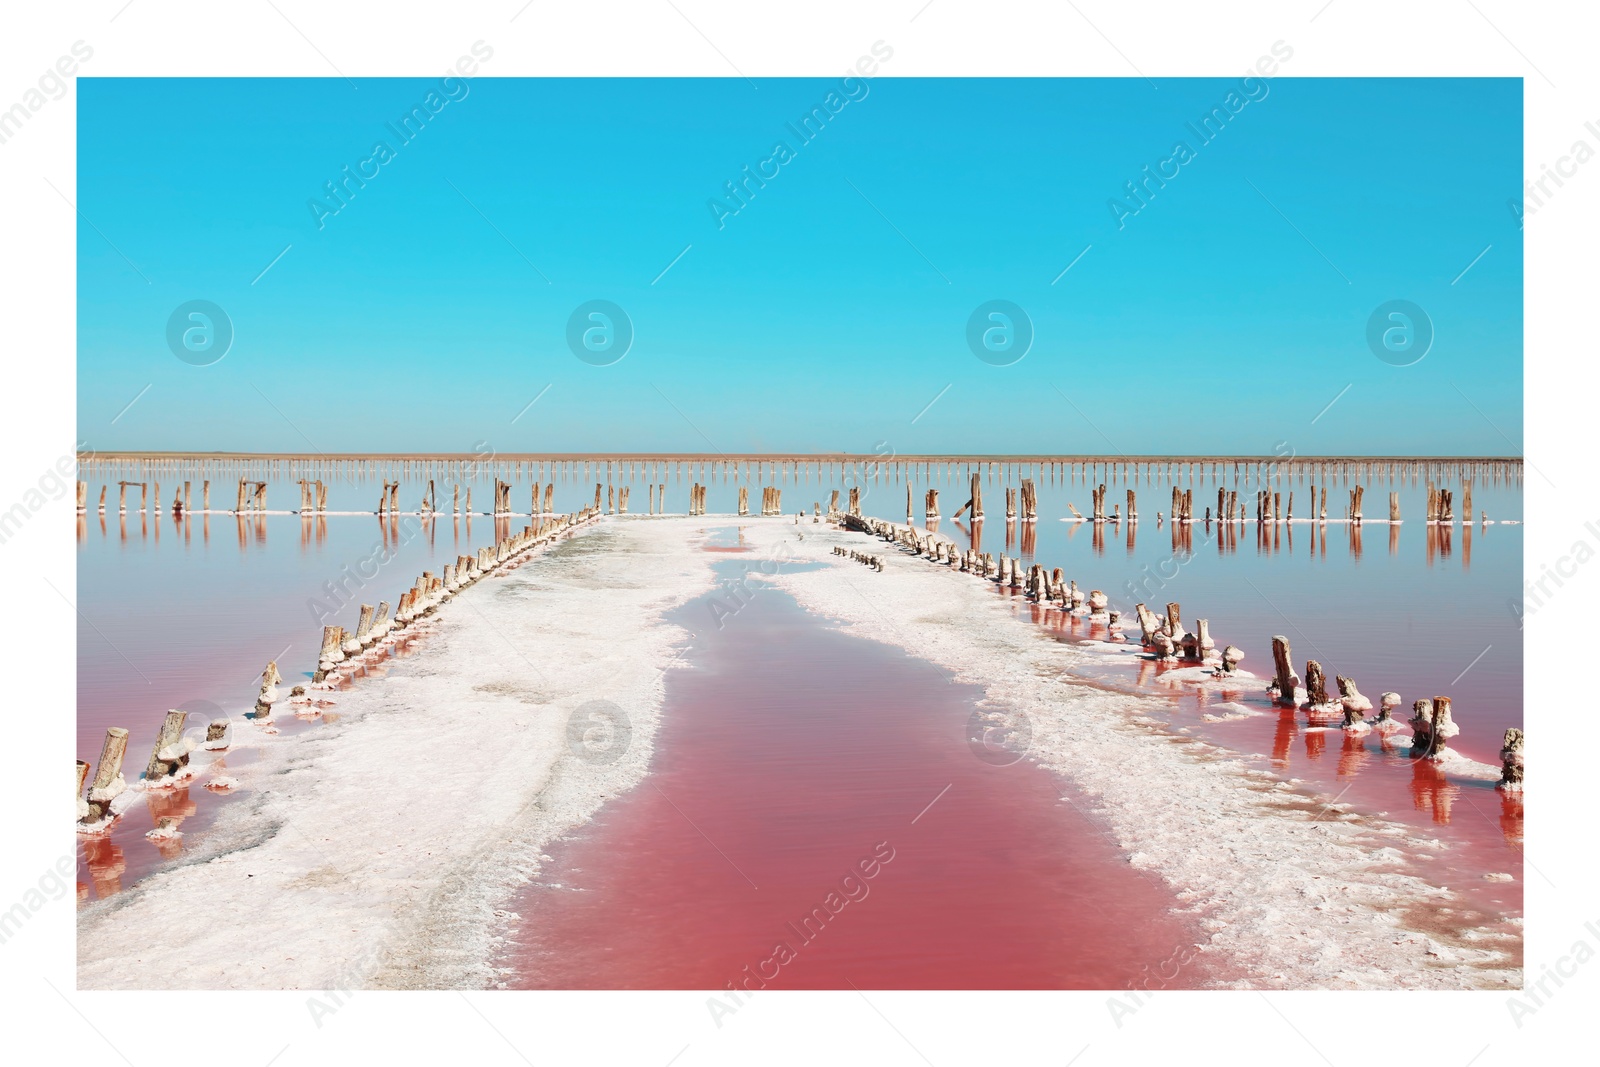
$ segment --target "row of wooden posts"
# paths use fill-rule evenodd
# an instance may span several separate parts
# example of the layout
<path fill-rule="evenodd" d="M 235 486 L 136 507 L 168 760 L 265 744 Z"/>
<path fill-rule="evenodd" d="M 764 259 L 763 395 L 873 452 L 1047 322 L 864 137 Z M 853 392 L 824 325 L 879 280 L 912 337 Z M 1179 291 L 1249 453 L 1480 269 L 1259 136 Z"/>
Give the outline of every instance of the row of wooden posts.
<path fill-rule="evenodd" d="M 267 482 L 239 479 L 235 514 L 265 513 Z M 327 513 L 327 486 L 320 480 L 300 479 L 300 515 Z M 631 487 L 596 483 L 594 506 L 598 511 L 604 498 L 606 513 L 628 514 Z M 400 513 L 399 492 L 402 482 L 383 480 L 376 515 L 394 517 Z M 552 515 L 554 483 L 544 484 L 541 501 L 541 483 L 534 482 L 531 491 L 529 515 Z M 492 515 L 502 517 L 514 514 L 511 499 L 512 483 L 494 479 Z M 762 516 L 782 515 L 781 487 L 763 486 Z M 435 482 L 429 479 L 417 512 L 427 518 L 440 513 Z M 139 511 L 147 510 L 149 482 L 119 481 L 119 513 L 126 513 L 126 496 L 129 485 L 141 488 Z M 705 515 L 707 486 L 697 482 L 690 489 L 689 515 Z M 666 483 L 649 485 L 649 514 L 665 514 Z M 190 510 L 190 483 L 186 481 L 172 503 L 173 514 L 179 516 Z M 77 512 L 85 514 L 88 488 L 86 481 L 77 482 Z M 462 485 L 455 485 L 450 514 L 459 515 L 463 512 Z M 748 516 L 748 487 L 739 487 L 739 515 Z M 202 510 L 209 512 L 209 481 L 202 483 Z M 472 488 L 465 488 L 465 513 L 472 514 Z M 99 511 L 104 514 L 107 487 L 102 486 Z M 154 483 L 155 495 L 159 498 L 160 482 Z M 858 498 L 859 489 L 852 489 L 852 501 Z M 836 511 L 838 491 L 834 489 L 834 507 Z"/>
<path fill-rule="evenodd" d="M 400 597 L 392 619 L 388 602 L 361 605 L 356 629 L 350 632 L 341 626 L 325 626 L 312 688 L 331 689 L 341 680 L 341 668 L 391 644 L 398 633 L 430 616 L 458 592 L 537 547 L 568 535 L 600 515 L 599 508 L 586 508 L 574 514 L 537 520 L 523 529 L 444 566 L 439 576 L 427 570 Z M 113 801 L 128 788 L 122 772 L 129 731 L 113 726 L 107 732 L 92 782 L 88 780 L 89 763 L 77 759 L 77 824 L 84 833 L 98 833 L 108 829 L 114 817 Z M 188 712 L 171 708 L 163 719 L 143 778 L 147 787 L 162 788 L 181 785 L 192 777 L 188 761 L 197 744 L 182 737 Z M 275 660 L 264 669 L 253 715 L 257 721 L 270 719 L 274 705 L 280 701 L 278 686 L 283 680 Z M 204 748 L 226 750 L 230 720 L 219 717 L 208 724 Z M 291 688 L 290 703 L 310 703 L 306 685 Z M 169 833 L 176 820 L 164 817 L 155 833 Z"/>
<path fill-rule="evenodd" d="M 834 555 L 845 557 L 870 567 L 879 572 L 884 571 L 883 562 L 880 556 L 849 550 L 836 545 L 833 549 Z"/>
<path fill-rule="evenodd" d="M 1020 558 L 958 550 L 956 543 L 916 529 L 909 521 L 905 528 L 853 514 L 842 517 L 844 527 L 897 543 L 918 557 L 993 581 L 1042 604 L 1056 604 L 1065 612 L 1105 616 L 1111 641 L 1121 640 L 1118 611 L 1110 609 L 1108 596 L 1098 588 L 1085 593 L 1057 567 L 1052 572 L 1037 563 L 1025 569 Z M 1292 671 L 1289 640 L 1280 634 L 1271 638 L 1275 673 L 1266 693 L 1279 705 L 1304 708 L 1310 721 L 1342 711 L 1345 729 L 1365 730 L 1365 713 L 1373 708 L 1351 677 L 1335 676 L 1339 697 L 1330 700 L 1325 672 L 1317 660 L 1307 660 L 1305 683 Z M 1179 603 L 1172 602 L 1160 616 L 1142 603 L 1136 605 L 1142 645 L 1161 661 L 1213 665 L 1219 677 L 1234 673 L 1245 654 L 1231 644 L 1218 651 L 1206 619 L 1196 619 L 1193 632 L 1184 627 Z M 1451 699 L 1445 695 L 1413 702 L 1411 757 L 1443 760 L 1450 739 L 1460 732 L 1451 718 Z M 1503 736 L 1501 787 L 1520 788 L 1523 780 L 1524 732 L 1512 727 Z M 1391 711 L 1401 703 L 1399 695 L 1388 691 L 1380 697 L 1381 708 L 1373 726 L 1384 732 L 1394 729 Z M 1175 500 L 1175 514 L 1181 514 L 1187 502 Z"/>

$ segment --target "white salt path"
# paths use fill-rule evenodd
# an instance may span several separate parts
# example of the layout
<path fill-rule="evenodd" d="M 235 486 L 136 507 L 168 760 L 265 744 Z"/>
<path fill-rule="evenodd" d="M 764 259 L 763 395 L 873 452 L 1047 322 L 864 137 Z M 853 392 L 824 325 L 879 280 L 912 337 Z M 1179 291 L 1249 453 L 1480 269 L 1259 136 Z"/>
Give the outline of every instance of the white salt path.
<path fill-rule="evenodd" d="M 236 747 L 255 746 L 260 758 L 229 773 L 239 784 L 211 830 L 188 837 L 179 863 L 79 912 L 79 988 L 293 988 L 480 987 L 491 983 L 497 908 L 535 865 L 541 844 L 589 817 L 604 800 L 639 782 L 650 756 L 667 669 L 687 635 L 660 614 L 712 588 L 711 556 L 691 546 L 705 521 L 609 521 L 459 594 L 441 609 L 432 633 L 382 679 L 365 680 L 339 696 L 338 719 L 313 731 L 262 740 L 252 724 L 235 725 Z M 588 762 L 571 752 L 568 716 L 593 699 L 614 701 L 630 718 L 631 743 L 615 763 Z"/>

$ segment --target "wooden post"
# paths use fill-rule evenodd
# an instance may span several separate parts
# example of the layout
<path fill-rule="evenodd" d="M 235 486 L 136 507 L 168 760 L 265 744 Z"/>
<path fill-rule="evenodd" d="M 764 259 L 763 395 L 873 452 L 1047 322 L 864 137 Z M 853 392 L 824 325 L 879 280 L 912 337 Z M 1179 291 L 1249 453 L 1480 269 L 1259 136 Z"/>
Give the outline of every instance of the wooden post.
<path fill-rule="evenodd" d="M 1409 723 L 1413 731 L 1410 753 L 1411 758 L 1419 758 L 1429 756 L 1433 750 L 1432 730 L 1433 716 L 1432 702 L 1426 699 L 1419 699 L 1414 702 L 1414 714 Z"/>
<path fill-rule="evenodd" d="M 979 474 L 975 473 L 971 475 L 971 520 L 975 522 L 983 519 L 984 515 L 981 492 L 981 480 Z"/>
<path fill-rule="evenodd" d="M 1291 647 L 1287 637 L 1275 634 L 1272 638 L 1272 651 L 1275 668 L 1275 677 L 1269 692 L 1278 702 L 1293 707 L 1297 701 L 1295 691 L 1300 681 L 1291 668 Z"/>
<path fill-rule="evenodd" d="M 554 481 L 546 484 L 544 491 L 544 500 L 543 513 L 548 514 L 553 513 L 553 499 Z M 661 495 L 658 499 L 664 502 L 664 491 L 665 487 L 663 483 L 660 488 L 661 490 Z"/>
<path fill-rule="evenodd" d="M 109 813 L 111 801 L 126 788 L 121 772 L 128 739 L 128 730 L 118 727 L 111 727 L 107 731 L 93 781 L 87 799 L 87 810 L 82 812 L 80 821 L 86 823 L 101 822 Z"/>
<path fill-rule="evenodd" d="M 1523 786 L 1525 770 L 1524 765 L 1524 751 L 1525 739 L 1523 730 L 1511 727 L 1504 734 L 1501 756 L 1503 765 L 1502 776 L 1497 787 L 1507 790 L 1520 790 Z M 1470 484 L 1467 491 L 1470 495 Z"/>
<path fill-rule="evenodd" d="M 1344 726 L 1350 727 L 1362 722 L 1366 711 L 1372 710 L 1371 701 L 1360 693 L 1353 679 L 1342 676 L 1336 676 L 1336 681 L 1340 696 L 1340 702 L 1344 711 Z"/>
<path fill-rule="evenodd" d="M 78 480 L 76 483 L 76 511 L 80 514 L 85 514 L 87 510 L 87 494 L 88 490 L 86 481 Z"/>
<path fill-rule="evenodd" d="M 207 512 L 210 512 L 209 495 L 209 479 L 203 481 L 202 488 L 203 499 L 202 502 L 202 509 Z"/>
<path fill-rule="evenodd" d="M 185 767 L 189 760 L 189 753 L 183 742 L 182 733 L 186 712 L 172 708 L 167 713 L 158 733 L 155 745 L 144 776 L 148 782 L 156 782 L 173 776 Z"/>
<path fill-rule="evenodd" d="M 1389 494 L 1389 518 L 1392 525 L 1401 522 L 1401 512 L 1398 492 L 1392 491 Z"/>
<path fill-rule="evenodd" d="M 913 487 L 909 478 L 906 483 L 906 521 L 908 525 L 912 524 L 914 520 L 913 501 Z"/>
<path fill-rule="evenodd" d="M 1473 514 L 1472 507 L 1472 482 L 1469 480 L 1464 482 L 1463 492 L 1464 494 L 1463 498 L 1462 519 L 1464 525 L 1470 526 Z"/>
<path fill-rule="evenodd" d="M 107 486 L 102 485 L 99 496 L 98 509 L 99 514 L 104 515 L 107 491 Z"/>

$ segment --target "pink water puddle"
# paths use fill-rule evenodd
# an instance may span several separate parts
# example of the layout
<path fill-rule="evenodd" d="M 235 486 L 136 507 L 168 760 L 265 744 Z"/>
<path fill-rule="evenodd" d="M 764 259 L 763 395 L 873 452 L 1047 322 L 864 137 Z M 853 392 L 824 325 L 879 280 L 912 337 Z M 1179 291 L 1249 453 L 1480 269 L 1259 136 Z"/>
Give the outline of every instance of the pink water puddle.
<path fill-rule="evenodd" d="M 554 845 L 539 879 L 510 907 L 522 917 L 507 959 L 521 988 L 572 988 L 1099 988 L 1198 984 L 1199 964 L 1180 965 L 1198 939 L 1191 917 L 1178 916 L 1170 890 L 1128 864 L 1082 799 L 1038 766 L 967 741 L 978 690 L 894 649 L 841 635 L 776 589 L 762 588 L 718 630 L 704 598 L 682 609 L 680 622 L 696 633 L 683 670 L 672 671 L 649 779 L 631 793 L 608 803 L 595 820 Z"/>

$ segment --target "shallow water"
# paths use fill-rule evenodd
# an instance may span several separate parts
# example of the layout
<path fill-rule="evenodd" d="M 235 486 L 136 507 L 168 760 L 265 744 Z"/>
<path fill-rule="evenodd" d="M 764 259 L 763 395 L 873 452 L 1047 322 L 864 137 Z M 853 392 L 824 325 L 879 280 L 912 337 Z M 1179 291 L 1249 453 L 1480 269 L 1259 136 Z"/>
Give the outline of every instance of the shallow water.
<path fill-rule="evenodd" d="M 780 591 L 754 583 L 697 599 L 674 616 L 695 635 L 679 669 L 671 672 L 649 780 L 547 851 L 552 861 L 509 908 L 523 917 L 507 960 L 525 988 L 987 988 L 1122 988 L 1181 971 L 1168 985 L 1194 985 L 1204 972 L 1186 958 L 1196 932 L 1175 916 L 1171 891 L 1126 863 L 1082 798 L 1018 755 L 971 739 L 977 687 L 953 684 L 947 673 L 892 649 L 835 632 Z M 728 559 L 715 567 L 722 582 L 736 582 L 749 562 Z"/>
<path fill-rule="evenodd" d="M 1089 485 L 1077 471 L 984 467 L 987 518 L 978 531 L 982 549 L 1060 567 L 1084 589 L 1106 589 L 1114 605 L 1182 603 L 1184 618 L 1207 617 L 1215 640 L 1245 649 L 1245 668 L 1266 674 L 1275 632 L 1291 638 L 1297 670 L 1316 657 L 1329 672 L 1352 675 L 1370 698 L 1395 689 L 1405 700 L 1448 693 L 1463 733 L 1452 745 L 1482 762 L 1495 763 L 1502 730 L 1522 723 L 1522 642 L 1513 604 L 1522 594 L 1522 528 L 1514 524 L 1432 531 L 1420 523 L 1424 492 L 1419 482 L 1367 478 L 1366 515 L 1387 515 L 1386 492 L 1399 490 L 1406 522 L 1400 526 L 1205 524 L 1177 531 L 1153 518 L 1170 503 L 1170 483 L 1155 475 L 1124 479 L 1101 468 L 1087 478 L 1108 483 L 1108 503 L 1122 503 L 1127 486 L 1136 485 L 1142 521 L 1099 526 L 1064 522 L 1069 502 L 1088 511 Z M 213 477 L 213 506 L 222 506 L 221 482 L 241 472 L 212 462 L 208 466 L 155 472 L 102 462 L 87 466 L 91 513 L 78 521 L 78 758 L 95 761 L 106 726 L 129 727 L 128 778 L 137 777 L 167 707 L 193 707 L 192 728 L 219 714 L 239 717 L 250 707 L 264 662 L 276 657 L 288 687 L 311 671 L 323 622 L 354 626 L 359 603 L 396 599 L 416 575 L 493 541 L 497 534 L 490 516 L 380 522 L 375 515 L 162 517 L 116 513 L 116 478 L 161 480 L 164 499 L 187 477 L 198 507 L 201 478 Z M 1378 741 L 1310 730 L 1244 691 L 1236 699 L 1267 714 L 1207 723 L 1202 698 L 1190 692 L 1169 698 L 1174 725 L 1246 753 L 1342 802 L 1437 830 L 1436 876 L 1454 887 L 1467 886 L 1486 912 L 1517 913 L 1521 904 L 1521 808 L 1485 784 L 1463 783 L 1384 752 Z M 326 477 L 330 511 L 373 509 L 384 476 L 401 481 L 401 505 L 415 508 L 431 472 L 447 509 L 458 477 L 482 509 L 496 475 L 513 481 L 512 506 L 526 512 L 531 481 L 547 482 L 548 467 L 484 463 L 464 470 L 370 469 L 355 476 L 265 468 L 249 472 L 269 482 L 269 507 L 295 506 L 299 492 L 290 477 Z M 107 839 L 84 842 L 79 892 L 97 897 L 124 887 L 182 850 L 182 840 L 159 847 L 141 836 L 162 815 L 180 815 L 186 832 L 203 828 L 222 797 L 190 788 L 130 811 Z M 786 511 L 860 486 L 865 513 L 898 520 L 905 514 L 905 470 L 882 467 L 768 473 L 749 487 L 757 511 L 762 482 L 785 486 Z M 656 470 L 649 483 L 666 482 L 668 505 L 681 513 L 691 479 L 708 481 L 708 511 L 733 512 L 740 480 L 724 473 Z M 1301 485 L 1329 483 L 1329 513 L 1341 514 L 1344 484 L 1337 475 L 1274 469 L 1268 477 L 1305 514 Z M 912 472 L 919 514 L 924 488 L 937 485 L 946 517 L 967 497 L 967 467 Z M 1029 472 L 1038 480 L 1040 522 L 1006 524 L 1003 488 Z M 1519 485 L 1475 483 L 1473 508 L 1499 520 L 1522 517 Z M 553 499 L 558 511 L 589 504 L 605 466 L 561 475 Z M 1087 672 L 1114 688 L 1153 683 L 1154 668 L 1115 662 Z M 609 477 L 632 488 L 631 513 L 648 511 L 647 480 L 617 467 Z M 1183 476 L 1199 516 L 1216 501 L 1214 479 Z M 946 518 L 932 525 L 963 540 L 972 537 L 972 525 Z M 99 485 L 110 480 L 109 515 L 93 513 Z M 1461 497 L 1459 473 L 1440 467 L 1432 474 Z M 279 712 L 283 731 L 316 728 Z M 809 677 L 832 669 L 810 661 L 796 667 Z M 1256 483 L 1222 478 L 1246 498 Z M 1082 625 L 1041 617 L 1070 636 Z M 499 536 L 528 522 L 520 517 L 501 522 Z M 1486 882 L 1482 876 L 1502 871 L 1514 882 Z M 1018 600 L 1017 612 L 1036 617 L 1039 610 Z"/>

